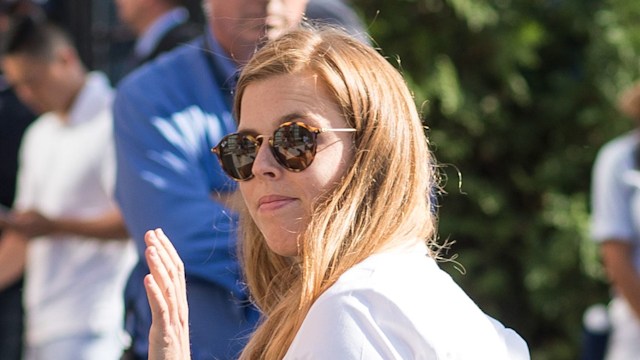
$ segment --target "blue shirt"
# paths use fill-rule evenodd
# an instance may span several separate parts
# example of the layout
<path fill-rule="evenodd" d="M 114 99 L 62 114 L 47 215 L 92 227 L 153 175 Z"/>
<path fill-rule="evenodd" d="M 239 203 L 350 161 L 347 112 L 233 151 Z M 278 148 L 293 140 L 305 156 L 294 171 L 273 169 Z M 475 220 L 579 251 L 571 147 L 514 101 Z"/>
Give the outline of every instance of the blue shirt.
<path fill-rule="evenodd" d="M 153 23 L 144 33 L 140 35 L 136 41 L 134 48 L 134 51 L 138 59 L 143 59 L 150 55 L 165 34 L 173 28 L 187 21 L 189 14 L 186 8 L 182 7 L 177 7 L 165 13 L 156 20 Z"/>
<path fill-rule="evenodd" d="M 144 235 L 147 230 L 161 227 L 171 240 L 185 264 L 188 295 L 197 293 L 196 287 L 208 287 L 230 298 L 227 309 L 210 309 L 213 305 L 205 296 L 189 298 L 190 314 L 193 318 L 207 311 L 231 312 L 246 309 L 247 297 L 243 292 L 236 255 L 236 236 L 237 216 L 211 198 L 211 192 L 227 192 L 235 190 L 235 184 L 223 173 L 215 156 L 209 151 L 226 134 L 234 131 L 236 126 L 232 116 L 228 80 L 233 79 L 237 68 L 208 32 L 204 37 L 199 38 L 142 67 L 123 80 L 118 89 L 114 106 L 114 129 L 117 157 L 116 199 L 120 206 L 127 226 L 136 244 L 141 260 L 131 276 L 126 296 L 133 319 L 128 327 L 134 339 L 134 351 L 142 356 L 146 355 L 150 313 L 143 285 L 143 276 L 149 272 L 143 256 L 145 250 Z M 200 345 L 195 340 L 200 333 L 212 343 L 224 341 L 211 336 L 218 330 L 233 332 L 234 327 L 252 328 L 257 317 L 252 310 L 247 310 L 241 325 L 212 320 L 203 328 L 191 326 L 194 360 Z"/>

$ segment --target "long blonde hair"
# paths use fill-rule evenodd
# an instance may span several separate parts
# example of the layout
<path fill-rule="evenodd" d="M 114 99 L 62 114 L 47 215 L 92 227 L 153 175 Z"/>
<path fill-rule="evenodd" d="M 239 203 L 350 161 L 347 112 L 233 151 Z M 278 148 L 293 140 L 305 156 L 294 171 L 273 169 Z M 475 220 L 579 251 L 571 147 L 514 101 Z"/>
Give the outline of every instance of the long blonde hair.
<path fill-rule="evenodd" d="M 244 91 L 250 84 L 273 76 L 311 71 L 322 81 L 342 112 L 349 126 L 357 129 L 354 141 L 355 152 L 354 161 L 338 186 L 318 201 L 306 231 L 299 235 L 300 255 L 297 261 L 277 255 L 269 249 L 263 236 L 246 210 L 241 213 L 241 241 L 240 254 L 252 298 L 263 313 L 263 319 L 242 354 L 241 359 L 283 359 L 313 302 L 346 271 L 372 254 L 384 248 L 421 239 L 426 242 L 434 255 L 438 251 L 435 239 L 435 219 L 430 196 L 435 184 L 434 164 L 415 103 L 401 75 L 375 50 L 338 30 L 328 28 L 316 29 L 305 27 L 287 34 L 263 47 L 244 68 L 238 83 L 235 106 L 236 117 L 241 120 L 240 105 Z"/>

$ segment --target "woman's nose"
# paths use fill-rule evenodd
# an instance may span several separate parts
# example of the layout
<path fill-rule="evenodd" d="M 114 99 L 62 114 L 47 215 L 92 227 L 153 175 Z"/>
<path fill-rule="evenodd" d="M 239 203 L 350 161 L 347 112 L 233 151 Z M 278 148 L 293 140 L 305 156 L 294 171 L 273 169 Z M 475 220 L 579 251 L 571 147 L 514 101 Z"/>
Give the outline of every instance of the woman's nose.
<path fill-rule="evenodd" d="M 270 145 L 267 139 L 264 140 L 259 148 L 254 161 L 252 169 L 253 176 L 273 179 L 279 177 L 284 169 L 279 165 L 274 156 L 271 150 Z"/>

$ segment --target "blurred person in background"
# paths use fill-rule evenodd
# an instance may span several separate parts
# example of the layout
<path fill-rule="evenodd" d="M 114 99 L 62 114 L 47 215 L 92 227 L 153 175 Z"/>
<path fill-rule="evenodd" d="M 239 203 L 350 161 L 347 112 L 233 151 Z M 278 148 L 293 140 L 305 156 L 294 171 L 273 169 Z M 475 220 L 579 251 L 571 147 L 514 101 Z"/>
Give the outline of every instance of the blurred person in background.
<path fill-rule="evenodd" d="M 131 70 L 136 67 L 179 45 L 185 44 L 202 33 L 201 26 L 189 21 L 189 13 L 180 0 L 115 0 L 118 17 L 136 35 L 136 41 L 129 64 Z"/>
<path fill-rule="evenodd" d="M 605 144 L 599 152 L 595 161 L 592 178 L 592 236 L 600 245 L 602 258 L 605 269 L 612 286 L 613 298 L 609 305 L 609 315 L 612 331 L 609 337 L 606 360 L 631 360 L 640 358 L 640 130 L 636 129 Z M 619 108 L 621 113 L 634 120 L 640 127 L 640 82 L 621 93 L 619 100 Z"/>
<path fill-rule="evenodd" d="M 112 91 L 105 76 L 97 72 L 88 73 L 66 34 L 41 18 L 21 17 L 14 20 L 6 35 L 2 66 L 7 81 L 25 104 L 41 115 L 27 130 L 21 147 L 16 198 L 13 211 L 0 220 L 3 231 L 0 249 L 0 289 L 5 288 L 24 273 L 25 287 L 23 298 L 26 319 L 24 360 L 66 359 L 119 359 L 124 347 L 122 330 L 124 314 L 122 296 L 125 280 L 135 260 L 135 253 L 115 203 L 111 200 L 115 172 L 111 113 Z"/>

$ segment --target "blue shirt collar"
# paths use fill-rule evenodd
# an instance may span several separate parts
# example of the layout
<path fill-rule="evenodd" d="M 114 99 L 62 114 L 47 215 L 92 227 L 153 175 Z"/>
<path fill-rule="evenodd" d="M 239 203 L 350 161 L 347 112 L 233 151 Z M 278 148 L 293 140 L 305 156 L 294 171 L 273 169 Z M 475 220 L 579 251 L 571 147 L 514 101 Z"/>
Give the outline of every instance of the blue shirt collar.
<path fill-rule="evenodd" d="M 186 8 L 182 7 L 177 7 L 167 12 L 157 19 L 143 34 L 139 36 L 136 42 L 134 52 L 138 58 L 144 58 L 150 54 L 161 39 L 168 31 L 178 25 L 187 21 L 188 17 L 188 12 Z"/>
<path fill-rule="evenodd" d="M 234 78 L 239 71 L 239 66 L 223 48 L 217 40 L 213 35 L 210 29 L 207 28 L 205 35 L 205 40 L 207 43 L 207 50 L 211 52 L 213 56 L 211 56 L 214 60 L 225 79 L 229 79 Z"/>

